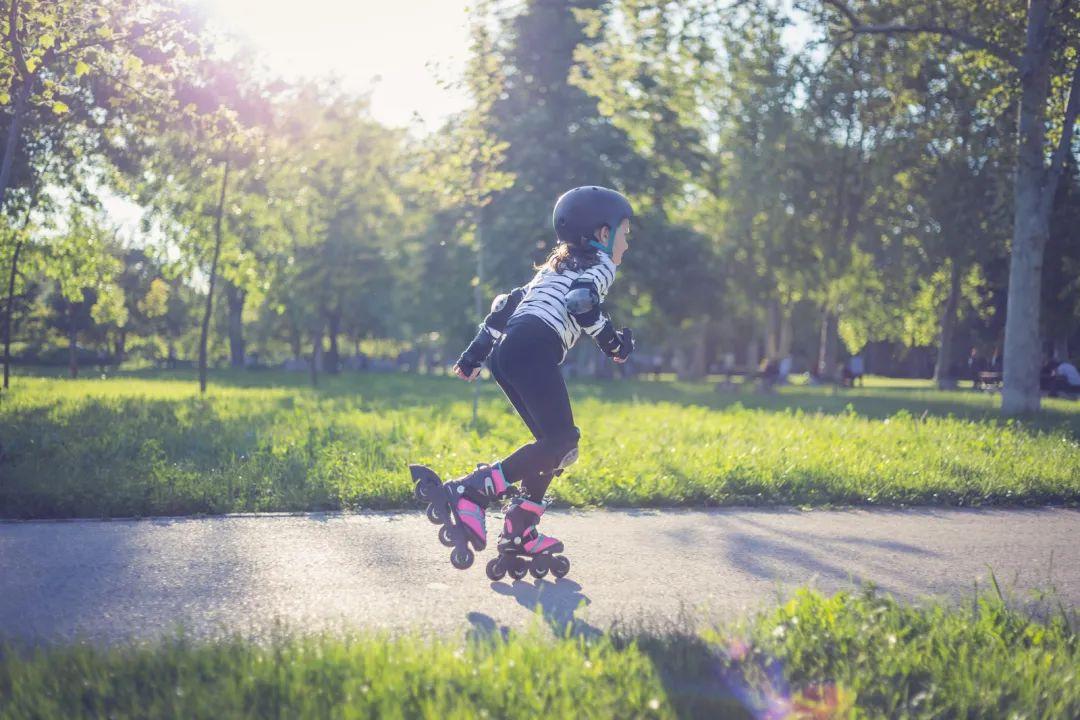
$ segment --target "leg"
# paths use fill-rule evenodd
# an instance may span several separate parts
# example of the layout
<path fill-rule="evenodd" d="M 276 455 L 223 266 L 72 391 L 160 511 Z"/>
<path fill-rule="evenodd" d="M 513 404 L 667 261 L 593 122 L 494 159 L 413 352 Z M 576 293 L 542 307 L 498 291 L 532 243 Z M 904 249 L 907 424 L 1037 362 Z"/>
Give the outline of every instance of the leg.
<path fill-rule="evenodd" d="M 501 464 L 509 482 L 534 478 L 544 474 L 550 474 L 561 467 L 567 466 L 576 459 L 579 432 L 575 426 L 567 389 L 557 366 L 537 363 L 529 367 L 515 369 L 508 379 L 537 425 L 537 440 L 521 447 L 503 460 Z"/>
<path fill-rule="evenodd" d="M 491 355 L 489 365 L 492 375 L 516 411 L 537 440 L 541 438 L 540 428 L 519 393 L 509 381 L 500 361 L 500 344 Z"/>

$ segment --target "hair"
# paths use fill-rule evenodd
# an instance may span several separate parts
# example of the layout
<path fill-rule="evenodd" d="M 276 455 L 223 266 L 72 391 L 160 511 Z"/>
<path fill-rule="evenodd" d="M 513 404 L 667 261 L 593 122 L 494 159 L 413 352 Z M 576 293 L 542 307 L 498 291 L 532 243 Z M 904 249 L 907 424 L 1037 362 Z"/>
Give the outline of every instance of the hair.
<path fill-rule="evenodd" d="M 559 242 L 544 262 L 534 269 L 541 270 L 545 269 L 555 272 L 583 270 L 600 262 L 597 249 L 584 244 L 574 245 L 563 242 Z"/>

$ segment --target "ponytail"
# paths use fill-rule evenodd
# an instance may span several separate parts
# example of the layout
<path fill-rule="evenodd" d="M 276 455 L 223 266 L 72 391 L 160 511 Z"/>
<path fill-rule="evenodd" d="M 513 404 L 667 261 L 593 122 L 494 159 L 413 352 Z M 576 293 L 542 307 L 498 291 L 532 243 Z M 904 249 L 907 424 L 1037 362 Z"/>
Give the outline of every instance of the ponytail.
<path fill-rule="evenodd" d="M 596 248 L 578 246 L 559 242 L 542 265 L 536 266 L 536 270 L 547 270 L 558 273 L 566 270 L 577 271 L 593 266 L 599 262 L 598 252 Z"/>

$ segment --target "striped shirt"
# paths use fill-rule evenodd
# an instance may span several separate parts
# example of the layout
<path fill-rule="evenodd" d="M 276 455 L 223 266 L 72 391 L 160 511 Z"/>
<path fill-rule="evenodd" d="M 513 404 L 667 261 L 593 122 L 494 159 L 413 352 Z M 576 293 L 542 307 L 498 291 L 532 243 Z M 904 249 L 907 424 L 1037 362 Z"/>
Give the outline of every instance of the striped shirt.
<path fill-rule="evenodd" d="M 598 252 L 599 263 L 583 270 L 566 270 L 559 272 L 541 268 L 525 288 L 526 293 L 511 318 L 526 315 L 533 315 L 541 319 L 559 335 L 563 348 L 563 356 L 577 341 L 583 330 L 593 337 L 601 330 L 607 318 L 601 313 L 598 321 L 591 326 L 583 328 L 567 310 L 565 297 L 574 281 L 580 279 L 592 281 L 602 303 L 615 277 L 616 266 L 609 256 Z"/>

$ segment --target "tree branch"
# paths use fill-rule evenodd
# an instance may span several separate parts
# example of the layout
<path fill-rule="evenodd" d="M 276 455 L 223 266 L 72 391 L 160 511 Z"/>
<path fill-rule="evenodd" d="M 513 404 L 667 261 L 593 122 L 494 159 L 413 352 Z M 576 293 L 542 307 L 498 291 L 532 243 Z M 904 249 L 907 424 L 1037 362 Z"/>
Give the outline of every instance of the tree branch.
<path fill-rule="evenodd" d="M 18 0 L 11 0 L 11 4 L 9 8 L 9 16 L 8 39 L 11 44 L 14 57 L 17 68 L 24 78 L 28 78 L 30 74 L 26 64 L 22 46 L 17 30 L 18 16 Z"/>
<path fill-rule="evenodd" d="M 1046 202 L 1051 205 L 1054 201 L 1058 185 L 1065 168 L 1067 155 L 1071 150 L 1073 133 L 1080 107 L 1080 61 L 1078 61 L 1073 73 L 1068 94 L 1063 121 L 1062 133 L 1051 159 L 1046 189 Z"/>
<path fill-rule="evenodd" d="M 873 25 L 863 24 L 853 10 L 842 0 L 821 0 L 824 4 L 833 8 L 845 18 L 849 25 L 848 29 L 852 35 L 865 34 L 882 34 L 886 35 L 909 34 L 928 34 L 951 38 L 971 47 L 986 51 L 1007 62 L 1014 67 L 1019 68 L 1020 58 L 1017 54 L 1005 47 L 970 33 L 943 25 L 927 23 Z"/>

